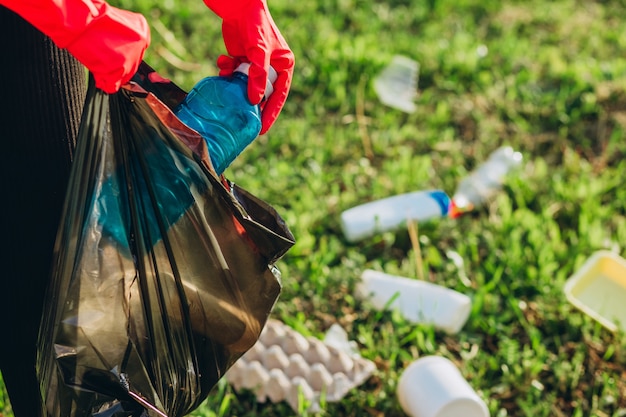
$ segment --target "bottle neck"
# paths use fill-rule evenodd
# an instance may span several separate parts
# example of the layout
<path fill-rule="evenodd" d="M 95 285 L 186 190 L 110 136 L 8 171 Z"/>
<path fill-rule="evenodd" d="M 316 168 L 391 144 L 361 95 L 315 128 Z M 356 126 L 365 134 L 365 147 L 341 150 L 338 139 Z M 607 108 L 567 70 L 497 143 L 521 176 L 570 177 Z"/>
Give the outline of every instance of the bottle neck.
<path fill-rule="evenodd" d="M 232 78 L 238 79 L 246 82 L 247 84 L 248 79 L 248 75 L 238 71 L 236 71 L 232 73 Z"/>
<path fill-rule="evenodd" d="M 277 79 L 278 75 L 275 69 L 271 66 L 269 66 L 268 69 L 265 92 L 264 93 L 264 100 L 268 99 L 271 94 L 272 94 L 274 90 L 273 85 Z M 235 69 L 234 74 L 240 73 L 248 75 L 251 64 L 246 62 L 243 62 Z M 246 79 L 247 82 L 247 76 Z"/>

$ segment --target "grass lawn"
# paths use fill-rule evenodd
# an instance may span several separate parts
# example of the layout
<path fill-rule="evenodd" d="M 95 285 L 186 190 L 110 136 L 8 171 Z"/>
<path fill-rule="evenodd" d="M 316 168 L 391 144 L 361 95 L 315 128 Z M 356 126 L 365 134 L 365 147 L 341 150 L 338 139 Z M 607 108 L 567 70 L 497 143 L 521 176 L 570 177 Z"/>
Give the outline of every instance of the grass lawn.
<path fill-rule="evenodd" d="M 321 337 L 334 322 L 340 324 L 359 345 L 361 355 L 378 365 L 373 376 L 339 402 L 326 404 L 319 416 L 404 416 L 395 395 L 399 375 L 413 361 L 422 355 L 442 355 L 454 361 L 475 390 L 485 399 L 492 416 L 626 416 L 626 344 L 622 333 L 612 333 L 566 302 L 562 285 L 594 252 L 605 249 L 626 256 L 626 140 L 626 3 L 616 0 L 595 1 L 387 0 L 321 0 L 313 1 L 269 0 L 274 18 L 296 55 L 296 69 L 289 100 L 272 131 L 252 144 L 225 173 L 227 177 L 276 207 L 288 223 L 298 243 L 279 263 L 285 287 L 273 315 L 304 335 Z M 447 218 L 419 224 L 420 263 L 407 229 L 383 233 L 354 244 L 344 240 L 338 219 L 342 211 L 365 202 L 416 190 L 442 189 L 452 195 L 459 181 L 500 145 L 510 145 L 524 155 L 524 166 L 487 205 L 457 219 Z M 115 4 L 145 13 L 152 27 L 153 41 L 145 61 L 188 90 L 199 78 L 216 73 L 214 61 L 223 51 L 218 19 L 198 0 L 114 0 Z M 441 284 L 471 296 L 472 314 L 460 333 L 449 336 L 428 326 L 412 324 L 395 312 L 380 313 L 353 296 L 356 283 L 365 268 Z M 376 95 L 371 82 L 395 55 L 404 55 L 420 63 L 417 111 L 410 114 L 383 105 Z M 287 404 L 256 403 L 253 393 L 235 391 L 223 381 L 194 416 L 290 416 L 295 414 Z M 6 395 L 4 416 L 12 416 Z"/>

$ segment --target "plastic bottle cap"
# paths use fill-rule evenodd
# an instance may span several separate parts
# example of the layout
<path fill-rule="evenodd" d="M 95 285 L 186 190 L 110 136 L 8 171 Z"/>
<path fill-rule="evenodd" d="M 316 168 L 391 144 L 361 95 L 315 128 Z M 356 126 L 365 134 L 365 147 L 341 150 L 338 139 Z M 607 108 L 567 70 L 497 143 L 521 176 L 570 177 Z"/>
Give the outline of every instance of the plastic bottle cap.
<path fill-rule="evenodd" d="M 264 97 L 267 99 L 273 92 L 273 84 L 276 80 L 278 75 L 274 68 L 270 66 L 269 68 L 268 75 Z M 244 62 L 239 65 L 235 70 L 236 72 L 240 72 L 244 74 L 248 75 L 251 63 Z"/>

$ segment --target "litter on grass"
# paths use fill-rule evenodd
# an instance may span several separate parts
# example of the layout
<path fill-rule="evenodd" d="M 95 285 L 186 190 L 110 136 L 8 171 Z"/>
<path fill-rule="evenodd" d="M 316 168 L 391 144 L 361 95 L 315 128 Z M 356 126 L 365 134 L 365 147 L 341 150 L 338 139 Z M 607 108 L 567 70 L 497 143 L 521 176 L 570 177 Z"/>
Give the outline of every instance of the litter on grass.
<path fill-rule="evenodd" d="M 626 332 L 626 310 L 624 306 L 626 302 L 626 260 L 613 252 L 607 251 L 597 251 L 566 282 L 564 291 L 569 302 L 611 331 L 615 332 L 620 329 Z"/>
<path fill-rule="evenodd" d="M 313 337 L 306 337 L 279 321 L 269 319 L 256 344 L 237 361 L 225 374 L 225 378 L 236 390 L 249 389 L 256 394 L 258 402 L 263 403 L 269 400 L 274 403 L 285 401 L 296 411 L 307 406 L 310 412 L 319 412 L 322 395 L 326 402 L 335 402 L 340 400 L 352 389 L 366 381 L 376 368 L 374 363 L 359 356 Z"/>
<path fill-rule="evenodd" d="M 472 387 L 453 362 L 442 356 L 423 356 L 409 365 L 403 372 L 397 386 L 397 396 L 403 410 L 411 417 L 489 417 L 489 411 L 484 401 Z"/>
<path fill-rule="evenodd" d="M 444 217 L 448 214 L 450 206 L 450 198 L 443 190 L 428 190 L 426 191 L 418 191 L 396 195 L 358 205 L 342 212 L 341 217 L 341 225 L 344 235 L 348 241 L 355 242 L 372 236 L 376 234 L 399 229 L 407 224 L 407 220 L 421 222 Z"/>
<path fill-rule="evenodd" d="M 386 105 L 398 109 L 407 113 L 412 113 L 416 110 L 416 106 L 414 102 L 417 96 L 417 90 L 419 71 L 419 63 L 405 56 L 394 56 L 392 60 L 374 80 L 374 88 L 381 102 Z"/>
<path fill-rule="evenodd" d="M 372 270 L 364 270 L 361 276 L 361 280 L 356 286 L 356 296 L 361 299 L 370 301 L 377 310 L 398 309 L 404 317 L 411 322 L 431 325 L 450 334 L 455 334 L 461 330 L 468 318 L 471 310 L 471 299 L 466 295 L 445 287 L 424 281 L 391 275 Z"/>

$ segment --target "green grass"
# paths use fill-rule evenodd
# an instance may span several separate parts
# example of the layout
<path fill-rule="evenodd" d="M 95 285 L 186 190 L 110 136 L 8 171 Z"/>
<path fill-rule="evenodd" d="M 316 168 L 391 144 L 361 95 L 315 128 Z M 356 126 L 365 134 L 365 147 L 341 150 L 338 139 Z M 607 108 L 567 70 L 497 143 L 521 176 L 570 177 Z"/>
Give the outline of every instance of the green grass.
<path fill-rule="evenodd" d="M 250 146 L 226 172 L 226 176 L 278 208 L 297 238 L 297 244 L 279 263 L 285 287 L 273 315 L 307 335 L 320 336 L 337 321 L 359 345 L 362 355 L 378 364 L 374 376 L 339 402 L 327 404 L 321 416 L 403 416 L 394 392 L 403 369 L 420 355 L 437 354 L 453 359 L 472 386 L 485 398 L 492 416 L 626 416 L 626 344 L 622 334 L 612 334 L 565 302 L 563 284 L 595 250 L 608 249 L 626 256 L 626 188 L 624 184 L 626 141 L 626 7 L 623 1 L 489 1 L 327 0 L 309 1 L 269 0 L 273 15 L 297 57 L 291 96 L 273 130 Z M 446 219 L 418 225 L 424 272 L 428 279 L 470 295 L 473 301 L 472 315 L 459 335 L 451 336 L 406 321 L 396 313 L 381 314 L 351 295 L 362 270 L 368 268 L 417 278 L 414 250 L 406 230 L 379 235 L 353 245 L 344 240 L 339 225 L 339 214 L 354 205 L 414 190 L 441 188 L 452 194 L 459 180 L 503 143 L 523 152 L 526 164 L 518 176 L 509 179 L 501 193 L 486 206 L 458 220 Z M 153 28 L 153 43 L 145 59 L 160 72 L 188 90 L 202 76 L 215 74 L 214 60 L 223 52 L 218 19 L 198 0 L 119 0 L 112 2 L 145 13 Z M 373 90 L 371 81 L 395 55 L 405 55 L 420 62 L 418 110 L 409 115 L 380 104 Z M 195 416 L 293 416 L 287 404 L 258 404 L 251 393 L 237 393 L 223 381 Z M 476 50 L 486 47 L 489 53 L 482 57 Z M 463 265 L 457 266 L 453 255 L 462 257 Z M 174 43 L 158 22 L 172 32 Z M 374 155 L 366 153 L 368 140 Z M 179 57 L 181 64 L 163 51 Z"/>

